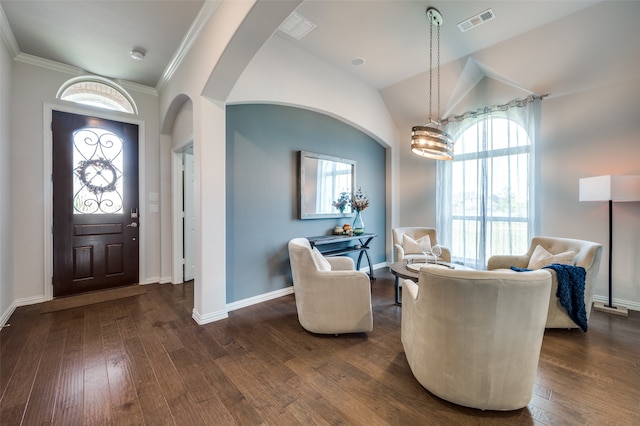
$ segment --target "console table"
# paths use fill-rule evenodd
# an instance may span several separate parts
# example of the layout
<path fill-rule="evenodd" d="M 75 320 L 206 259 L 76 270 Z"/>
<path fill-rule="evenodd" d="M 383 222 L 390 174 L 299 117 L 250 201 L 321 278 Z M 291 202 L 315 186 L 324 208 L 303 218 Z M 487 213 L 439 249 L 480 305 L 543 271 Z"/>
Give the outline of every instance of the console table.
<path fill-rule="evenodd" d="M 359 252 L 355 269 L 360 270 L 361 261 L 364 254 L 369 265 L 369 275 L 370 279 L 375 280 L 373 268 L 368 252 L 370 243 L 373 238 L 377 237 L 377 234 L 371 233 L 365 233 L 360 235 L 329 235 L 323 236 L 307 237 L 312 247 L 316 247 L 324 256 L 335 256 L 342 255 L 354 252 Z M 348 243 L 345 245 L 340 245 L 343 243 Z"/>

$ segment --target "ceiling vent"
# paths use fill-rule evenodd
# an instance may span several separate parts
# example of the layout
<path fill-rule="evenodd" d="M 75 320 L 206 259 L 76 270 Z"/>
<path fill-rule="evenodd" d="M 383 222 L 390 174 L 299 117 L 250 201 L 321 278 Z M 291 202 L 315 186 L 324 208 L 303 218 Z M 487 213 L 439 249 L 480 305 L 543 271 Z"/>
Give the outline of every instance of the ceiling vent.
<path fill-rule="evenodd" d="M 279 28 L 281 31 L 298 40 L 300 40 L 304 37 L 314 29 L 315 29 L 317 25 L 295 12 L 293 12 L 280 26 Z"/>
<path fill-rule="evenodd" d="M 495 18 L 495 15 L 491 8 L 487 10 L 462 22 L 457 25 L 461 32 L 465 32 L 475 27 Z"/>

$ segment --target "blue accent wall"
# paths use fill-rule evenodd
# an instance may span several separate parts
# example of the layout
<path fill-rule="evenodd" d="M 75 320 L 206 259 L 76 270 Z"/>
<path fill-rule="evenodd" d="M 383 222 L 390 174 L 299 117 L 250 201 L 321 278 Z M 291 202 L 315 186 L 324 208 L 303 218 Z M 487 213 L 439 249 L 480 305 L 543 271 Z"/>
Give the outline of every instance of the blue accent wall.
<path fill-rule="evenodd" d="M 287 243 L 292 238 L 331 234 L 336 225 L 353 222 L 353 218 L 310 219 L 298 220 L 298 151 L 308 151 L 357 161 L 356 187 L 360 186 L 370 199 L 370 205 L 363 213 L 366 231 L 375 233 L 379 236 L 372 241 L 370 255 L 373 264 L 385 262 L 385 190 L 386 186 L 385 149 L 377 142 L 362 132 L 338 120 L 326 115 L 299 108 L 265 104 L 227 105 L 226 116 L 226 148 L 227 264 L 227 304 L 291 286 Z M 361 267 L 368 266 L 364 260 Z"/>

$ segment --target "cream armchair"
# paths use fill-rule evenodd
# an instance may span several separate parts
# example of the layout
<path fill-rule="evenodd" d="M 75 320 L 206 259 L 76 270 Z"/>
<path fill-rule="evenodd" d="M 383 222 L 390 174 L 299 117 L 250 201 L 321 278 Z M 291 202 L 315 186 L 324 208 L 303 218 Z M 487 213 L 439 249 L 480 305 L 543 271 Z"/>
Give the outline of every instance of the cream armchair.
<path fill-rule="evenodd" d="M 437 245 L 437 233 L 436 229 L 427 227 L 399 227 L 392 230 L 392 234 L 394 246 L 395 260 L 396 262 L 404 259 L 423 259 L 425 258 L 424 254 L 415 250 L 406 250 L 407 245 L 404 237 L 405 234 L 416 241 L 426 236 L 429 236 L 431 246 Z M 451 261 L 451 254 L 449 249 L 441 246 L 442 248 L 442 254 L 438 260 L 449 262 Z"/>
<path fill-rule="evenodd" d="M 543 337 L 552 275 L 546 270 L 523 273 L 512 271 L 472 271 L 432 268 L 421 268 L 418 284 L 410 280 L 404 280 L 401 328 L 401 338 L 408 363 L 418 382 L 436 396 L 459 405 L 486 410 L 514 410 L 526 406 L 531 399 Z"/>
<path fill-rule="evenodd" d="M 564 253 L 571 251 L 575 252 L 573 261 L 574 265 L 584 267 L 586 272 L 584 298 L 587 321 L 592 308 L 593 290 L 599 271 L 602 254 L 602 245 L 594 242 L 566 238 L 544 237 L 534 237 L 531 241 L 529 249 L 524 255 L 497 255 L 490 258 L 487 265 L 487 270 L 508 269 L 512 266 L 528 269 L 530 261 L 535 249 L 539 245 L 553 255 Z M 562 306 L 556 294 L 558 285 L 556 271 L 550 271 L 552 275 L 552 286 L 550 294 L 546 328 L 576 328 L 580 327 L 569 317 L 566 309 Z"/>
<path fill-rule="evenodd" d="M 349 257 L 323 257 L 317 249 L 312 249 L 307 238 L 296 238 L 289 241 L 288 246 L 298 318 L 301 325 L 308 331 L 321 334 L 336 334 L 372 331 L 373 326 L 370 281 L 366 273 L 355 270 L 354 261 Z"/>

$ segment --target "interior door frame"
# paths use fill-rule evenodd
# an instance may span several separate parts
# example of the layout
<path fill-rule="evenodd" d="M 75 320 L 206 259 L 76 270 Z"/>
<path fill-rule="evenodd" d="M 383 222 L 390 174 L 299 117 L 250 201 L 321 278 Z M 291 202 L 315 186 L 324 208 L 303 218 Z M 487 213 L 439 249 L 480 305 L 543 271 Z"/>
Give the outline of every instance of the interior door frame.
<path fill-rule="evenodd" d="M 171 154 L 172 207 L 172 284 L 181 284 L 184 282 L 183 265 L 184 267 L 183 247 L 184 235 L 182 217 L 182 201 L 184 194 L 184 190 L 182 178 L 182 159 L 184 151 L 193 145 L 192 138 L 182 143 L 176 148 L 172 149 Z"/>
<path fill-rule="evenodd" d="M 44 103 L 43 108 L 44 174 L 44 263 L 44 301 L 53 300 L 53 183 L 52 179 L 53 167 L 53 136 L 51 127 L 53 110 L 117 121 L 138 126 L 138 168 L 139 216 L 140 227 L 139 232 L 139 253 L 138 284 L 144 284 L 144 279 L 146 244 L 146 228 L 145 224 L 147 216 L 145 190 L 146 185 L 145 172 L 145 133 L 144 122 L 127 114 L 95 108 L 74 106 L 63 104 Z"/>

